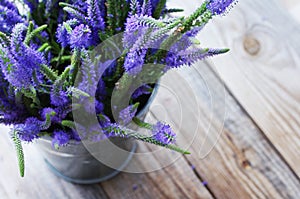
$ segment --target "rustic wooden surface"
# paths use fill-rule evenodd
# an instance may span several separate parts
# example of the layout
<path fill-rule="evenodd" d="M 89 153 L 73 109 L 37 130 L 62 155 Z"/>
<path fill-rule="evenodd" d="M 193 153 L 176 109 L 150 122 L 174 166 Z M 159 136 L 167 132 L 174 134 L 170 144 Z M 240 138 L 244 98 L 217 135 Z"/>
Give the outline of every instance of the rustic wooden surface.
<path fill-rule="evenodd" d="M 143 174 L 122 173 L 113 179 L 100 184 L 85 186 L 68 183 L 56 177 L 49 172 L 34 145 L 25 145 L 26 177 L 21 180 L 18 175 L 15 152 L 7 134 L 9 128 L 1 126 L 0 149 L 0 199 L 52 198 L 56 199 L 73 198 L 79 199 L 108 198 L 114 199 L 157 198 L 216 198 L 220 199 L 275 198 L 300 198 L 300 86 L 299 82 L 300 72 L 300 17 L 300 2 L 296 0 L 240 0 L 239 4 L 225 17 L 214 20 L 214 25 L 210 24 L 199 36 L 205 46 L 218 46 L 231 48 L 230 54 L 199 63 L 192 67 L 169 72 L 162 80 L 162 85 L 147 117 L 148 121 L 160 119 L 170 123 L 178 135 L 178 144 L 189 148 L 191 155 L 182 156 L 174 163 L 157 171 Z M 171 4 L 177 7 L 184 7 L 187 14 L 202 2 L 194 0 L 178 1 L 172 0 Z M 150 160 L 153 164 L 159 164 L 161 160 L 174 154 L 164 149 L 160 154 L 153 154 Z M 149 151 L 160 150 L 156 146 L 139 143 L 139 151 Z M 140 166 L 147 168 L 147 164 L 141 161 Z"/>

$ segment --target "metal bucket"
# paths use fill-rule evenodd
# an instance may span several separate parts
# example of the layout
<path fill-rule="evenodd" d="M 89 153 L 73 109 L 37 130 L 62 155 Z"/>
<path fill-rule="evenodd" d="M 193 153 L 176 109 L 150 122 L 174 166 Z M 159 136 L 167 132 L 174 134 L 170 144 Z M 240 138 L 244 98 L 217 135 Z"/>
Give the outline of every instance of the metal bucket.
<path fill-rule="evenodd" d="M 109 138 L 96 143 L 90 142 L 88 148 L 96 147 L 95 153 L 90 153 L 81 142 L 77 143 L 75 141 L 71 141 L 66 147 L 60 147 L 59 150 L 53 148 L 51 141 L 52 141 L 51 137 L 43 137 L 37 141 L 37 145 L 42 153 L 45 161 L 49 169 L 56 175 L 69 182 L 81 184 L 92 184 L 101 182 L 109 179 L 117 175 L 130 161 L 137 147 L 136 141 L 131 139 L 117 138 Z M 154 90 L 145 107 L 141 110 L 137 116 L 141 119 L 144 119 L 157 92 L 157 86 L 155 86 Z M 104 157 L 105 159 L 110 158 L 114 163 L 114 168 L 111 168 L 95 158 L 100 156 Z M 110 148 L 111 142 L 118 147 L 129 152 L 121 155 L 116 151 Z M 98 148 L 102 150 L 97 150 Z"/>

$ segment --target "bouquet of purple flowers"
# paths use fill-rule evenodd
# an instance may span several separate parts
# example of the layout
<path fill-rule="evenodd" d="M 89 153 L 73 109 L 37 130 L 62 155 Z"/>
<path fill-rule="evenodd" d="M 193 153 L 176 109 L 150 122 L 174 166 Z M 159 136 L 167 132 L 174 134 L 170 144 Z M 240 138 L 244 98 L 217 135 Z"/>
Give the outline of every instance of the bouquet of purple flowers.
<path fill-rule="evenodd" d="M 167 9 L 165 0 L 68 0 L 64 1 L 54 0 L 22 0 L 15 4 L 8 0 L 0 0 L 0 82 L 1 86 L 0 95 L 0 122 L 6 125 L 13 125 L 11 133 L 17 148 L 21 175 L 24 176 L 24 162 L 21 141 L 30 142 L 46 135 L 51 136 L 53 147 L 66 146 L 71 139 L 77 141 L 90 138 L 79 135 L 76 129 L 77 124 L 73 117 L 73 111 L 79 107 L 83 107 L 87 118 L 92 111 L 96 114 L 101 129 L 100 133 L 108 137 L 116 137 L 133 138 L 168 148 L 185 154 L 189 152 L 174 145 L 176 136 L 169 125 L 159 122 L 155 124 L 149 124 L 138 119 L 136 115 L 146 102 L 154 88 L 156 82 L 148 83 L 146 74 L 154 76 L 156 81 L 170 69 L 192 64 L 207 57 L 225 53 L 229 49 L 219 49 L 201 48 L 198 41 L 194 38 L 213 17 L 225 13 L 232 5 L 235 0 L 206 0 L 192 15 L 185 17 L 172 17 L 170 13 L 183 11 L 179 9 Z M 117 116 L 113 113 L 116 107 L 112 106 L 111 100 L 115 89 L 120 90 L 119 99 L 127 93 L 133 79 L 138 77 L 143 83 L 130 95 L 129 106 L 122 108 L 118 107 Z M 115 45 L 110 43 L 95 64 L 95 57 L 91 54 L 97 46 L 114 36 L 123 33 L 118 42 L 122 47 L 119 58 L 113 59 Z M 125 126 L 132 121 L 139 126 L 147 129 L 152 133 L 148 136 L 140 135 L 136 132 L 129 131 Z M 79 103 L 72 103 L 72 98 L 76 98 Z M 108 65 L 104 70 L 99 63 Z M 84 99 L 93 98 L 86 104 Z M 93 139 L 97 138 L 97 133 L 93 133 Z M 27 10 L 27 15 L 20 14 Z"/>

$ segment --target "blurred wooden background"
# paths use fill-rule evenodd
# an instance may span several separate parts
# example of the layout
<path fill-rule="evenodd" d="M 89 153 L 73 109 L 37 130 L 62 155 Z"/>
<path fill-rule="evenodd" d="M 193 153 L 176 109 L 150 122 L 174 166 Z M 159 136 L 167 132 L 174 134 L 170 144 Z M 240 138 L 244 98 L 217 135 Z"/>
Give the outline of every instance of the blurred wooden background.
<path fill-rule="evenodd" d="M 50 174 L 34 145 L 25 145 L 26 165 L 26 176 L 23 180 L 18 177 L 16 159 L 14 149 L 7 135 L 8 128 L 1 126 L 0 149 L 0 199 L 12 198 L 52 198 L 56 199 L 73 198 L 79 199 L 108 198 L 114 199 L 155 198 L 196 198 L 240 199 L 255 198 L 275 199 L 280 198 L 300 198 L 300 50 L 300 0 L 241 0 L 227 16 L 216 19 L 206 27 L 199 37 L 204 46 L 227 47 L 231 49 L 230 53 L 198 64 L 192 67 L 173 71 L 167 74 L 162 81 L 162 86 L 148 116 L 149 120 L 161 119 L 169 122 L 179 135 L 178 145 L 188 147 L 193 154 L 179 157 L 176 162 L 157 171 L 143 174 L 122 173 L 112 180 L 97 185 L 83 186 L 68 183 Z M 202 2 L 194 0 L 177 1 L 171 0 L 169 4 L 174 7 L 184 7 L 186 15 L 191 12 Z M 150 161 L 158 165 L 163 158 L 174 154 L 164 150 L 159 154 L 154 154 Z M 159 150 L 159 148 L 141 143 L 138 150 L 145 151 Z M 144 167 L 150 166 L 143 162 L 139 163 Z"/>

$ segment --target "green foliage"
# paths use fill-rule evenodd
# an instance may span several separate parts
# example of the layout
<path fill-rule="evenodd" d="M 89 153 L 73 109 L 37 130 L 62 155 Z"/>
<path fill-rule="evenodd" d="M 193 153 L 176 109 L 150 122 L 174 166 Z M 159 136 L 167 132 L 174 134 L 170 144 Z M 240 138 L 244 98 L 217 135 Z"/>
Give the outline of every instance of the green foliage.
<path fill-rule="evenodd" d="M 45 25 L 39 26 L 39 27 L 33 30 L 32 31 L 33 27 L 33 23 L 31 26 L 32 21 L 30 24 L 29 22 L 29 26 L 28 29 L 27 34 L 24 41 L 25 44 L 28 45 L 32 39 L 33 38 L 38 34 L 46 29 L 49 26 Z"/>
<path fill-rule="evenodd" d="M 76 129 L 75 123 L 72 121 L 68 120 L 64 120 L 60 123 L 65 127 L 67 127 L 71 129 Z"/>
<path fill-rule="evenodd" d="M 53 87 L 56 88 L 62 88 L 64 84 L 68 78 L 70 73 L 70 67 L 67 67 L 63 72 L 57 79 L 54 83 Z"/>
<path fill-rule="evenodd" d="M 106 7 L 107 5 L 107 22 L 109 31 L 109 35 L 113 35 L 117 27 L 116 10 L 117 5 L 118 7 L 116 0 L 107 0 Z"/>
<path fill-rule="evenodd" d="M 9 45 L 10 42 L 8 36 L 4 33 L 0 31 L 0 43 L 2 41 L 7 45 Z"/>
<path fill-rule="evenodd" d="M 156 20 L 150 17 L 143 16 L 139 18 L 139 24 L 145 27 L 156 28 L 162 28 L 166 26 L 166 24 L 159 20 Z"/>
<path fill-rule="evenodd" d="M 72 15 L 73 15 L 77 18 L 83 21 L 84 22 L 86 22 L 85 16 L 86 18 L 86 16 L 73 8 L 69 7 L 64 7 L 63 10 L 67 12 Z"/>
<path fill-rule="evenodd" d="M 69 87 L 68 90 L 69 93 L 72 93 L 72 96 L 76 98 L 80 98 L 81 96 L 83 97 L 90 98 L 91 96 L 87 93 L 75 87 Z"/>
<path fill-rule="evenodd" d="M 173 13 L 182 12 L 185 10 L 181 9 L 173 8 L 175 9 L 166 9 L 164 13 L 168 14 Z"/>
<path fill-rule="evenodd" d="M 148 34 L 146 34 L 140 39 L 136 42 L 132 48 L 135 49 L 143 49 L 145 45 L 150 46 L 151 46 L 150 44 L 156 42 L 164 36 L 169 32 L 180 24 L 183 18 L 182 18 L 177 19 L 177 20 L 158 30 L 153 33 L 151 29 L 148 32 Z M 150 34 L 151 33 L 153 34 Z"/>
<path fill-rule="evenodd" d="M 207 13 L 207 2 L 204 2 L 198 9 L 185 20 L 182 26 L 183 27 L 181 32 L 183 33 L 188 31 L 192 28 L 194 24 L 193 24 L 195 21 L 196 20 L 200 17 L 205 13 Z M 207 19 L 208 21 L 211 17 L 208 19 Z M 205 16 L 208 17 L 210 16 Z M 197 24 L 200 25 L 202 24 Z"/>
<path fill-rule="evenodd" d="M 16 131 L 14 131 L 12 137 L 12 139 L 14 143 L 16 149 L 18 162 L 20 175 L 22 177 L 24 177 L 25 171 L 24 156 L 23 149 L 20 139 L 19 139 Z"/>
<path fill-rule="evenodd" d="M 71 66 L 72 72 L 71 85 L 74 85 L 79 69 L 81 62 L 80 64 L 81 53 L 79 49 L 75 49 L 72 55 L 71 60 Z"/>
<path fill-rule="evenodd" d="M 56 112 L 54 111 L 51 112 L 46 114 L 46 119 L 42 125 L 41 126 L 41 130 L 45 130 L 49 128 L 51 125 L 51 118 L 56 115 Z"/>
<path fill-rule="evenodd" d="M 50 47 L 51 47 L 49 43 L 45 43 L 40 47 L 38 49 L 39 52 L 47 51 L 47 48 Z"/>
<path fill-rule="evenodd" d="M 140 127 L 145 128 L 151 130 L 152 130 L 152 125 L 143 121 L 136 117 L 134 117 L 133 120 L 134 123 Z"/>
<path fill-rule="evenodd" d="M 131 0 L 130 11 L 132 15 L 135 15 L 137 12 L 137 7 L 138 1 L 136 0 Z"/>
<path fill-rule="evenodd" d="M 59 2 L 59 6 L 63 7 L 67 7 L 71 8 L 76 11 L 83 13 L 83 11 L 82 11 L 77 7 L 67 3 L 63 2 Z"/>
<path fill-rule="evenodd" d="M 164 8 L 167 1 L 168 0 L 160 0 L 157 6 L 155 11 L 154 12 L 153 17 L 157 19 L 159 19 Z"/>
<path fill-rule="evenodd" d="M 30 98 L 34 104 L 40 106 L 40 101 L 37 95 L 37 92 L 35 88 L 33 87 L 28 88 L 30 89 L 21 89 L 21 93 L 28 98 Z"/>
<path fill-rule="evenodd" d="M 58 78 L 57 74 L 50 68 L 46 65 L 42 64 L 41 67 L 41 71 L 47 78 L 53 82 L 55 82 Z"/>

